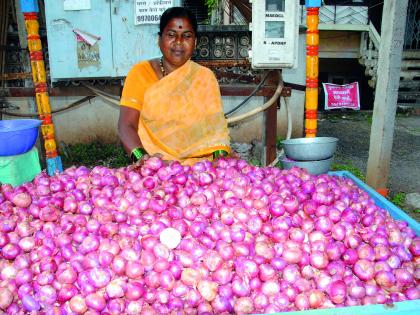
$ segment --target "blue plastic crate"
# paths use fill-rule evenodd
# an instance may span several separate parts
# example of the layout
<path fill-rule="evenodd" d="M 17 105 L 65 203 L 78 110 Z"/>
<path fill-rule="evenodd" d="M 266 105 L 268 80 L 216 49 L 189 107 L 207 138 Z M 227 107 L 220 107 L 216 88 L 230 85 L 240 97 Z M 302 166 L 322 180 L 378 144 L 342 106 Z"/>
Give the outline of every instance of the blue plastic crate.
<path fill-rule="evenodd" d="M 363 315 L 380 315 L 384 314 L 389 315 L 416 315 L 420 314 L 420 300 L 412 300 L 410 301 L 398 302 L 391 305 L 381 304 L 347 307 L 328 309 L 321 309 L 302 311 L 279 313 L 275 313 L 278 315 L 354 315 L 358 314 Z M 393 204 L 351 173 L 347 171 L 337 171 L 333 172 L 329 172 L 329 175 L 333 175 L 348 178 L 354 181 L 358 187 L 368 193 L 370 197 L 374 200 L 376 205 L 388 211 L 394 219 L 406 221 L 411 228 L 415 231 L 416 235 L 420 235 L 420 224 L 409 216 L 404 212 Z"/>

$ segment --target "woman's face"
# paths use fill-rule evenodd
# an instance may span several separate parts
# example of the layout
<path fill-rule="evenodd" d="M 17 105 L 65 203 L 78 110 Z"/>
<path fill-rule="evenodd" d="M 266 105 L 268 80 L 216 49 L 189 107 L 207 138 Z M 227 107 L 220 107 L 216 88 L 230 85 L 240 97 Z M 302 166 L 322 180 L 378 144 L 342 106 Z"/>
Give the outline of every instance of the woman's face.
<path fill-rule="evenodd" d="M 164 29 L 159 39 L 159 46 L 166 62 L 172 67 L 177 68 L 181 66 L 191 58 L 195 48 L 196 37 L 192 26 L 187 18 L 172 18 Z"/>

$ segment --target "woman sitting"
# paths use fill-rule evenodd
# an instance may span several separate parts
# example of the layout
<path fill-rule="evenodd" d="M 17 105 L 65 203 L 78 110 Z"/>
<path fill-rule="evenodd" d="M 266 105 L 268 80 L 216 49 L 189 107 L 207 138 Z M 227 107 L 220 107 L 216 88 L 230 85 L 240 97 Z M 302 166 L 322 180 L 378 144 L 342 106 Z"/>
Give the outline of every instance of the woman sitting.
<path fill-rule="evenodd" d="M 158 44 L 163 56 L 159 58 L 141 62 L 135 65 L 127 75 L 122 94 L 118 127 L 119 135 L 125 149 L 132 157 L 134 161 L 140 160 L 145 154 L 151 155 L 160 154 L 164 160 L 177 160 L 184 164 L 192 164 L 201 159 L 212 159 L 221 155 L 226 155 L 230 153 L 228 128 L 224 116 L 219 87 L 217 80 L 211 70 L 190 60 L 195 48 L 197 28 L 197 22 L 194 16 L 188 9 L 181 7 L 173 7 L 163 13 L 160 22 L 160 30 L 158 38 Z"/>

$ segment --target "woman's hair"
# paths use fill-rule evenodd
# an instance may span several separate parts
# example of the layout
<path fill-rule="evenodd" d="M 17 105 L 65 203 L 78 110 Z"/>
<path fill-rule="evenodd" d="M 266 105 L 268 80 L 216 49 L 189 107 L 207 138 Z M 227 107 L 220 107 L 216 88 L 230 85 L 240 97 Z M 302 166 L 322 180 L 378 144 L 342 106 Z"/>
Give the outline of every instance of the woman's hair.
<path fill-rule="evenodd" d="M 184 7 L 171 7 L 164 11 L 164 12 L 161 17 L 160 22 L 160 26 L 159 36 L 161 36 L 163 32 L 163 31 L 169 22 L 174 18 L 184 18 L 188 19 L 193 28 L 195 35 L 197 32 L 197 20 L 194 14 L 188 9 Z"/>

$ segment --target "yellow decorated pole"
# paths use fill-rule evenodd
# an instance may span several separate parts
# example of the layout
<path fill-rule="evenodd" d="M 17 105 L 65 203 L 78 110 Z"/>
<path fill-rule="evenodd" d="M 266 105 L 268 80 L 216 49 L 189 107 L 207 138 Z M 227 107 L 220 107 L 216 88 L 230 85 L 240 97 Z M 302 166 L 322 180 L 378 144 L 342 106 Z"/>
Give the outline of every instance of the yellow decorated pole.
<path fill-rule="evenodd" d="M 21 6 L 24 16 L 26 31 L 27 31 L 28 47 L 30 54 L 30 59 L 33 81 L 35 88 L 35 92 L 39 118 L 42 121 L 41 130 L 44 142 L 44 146 L 46 154 L 47 164 L 47 171 L 50 176 L 54 175 L 57 172 L 62 172 L 62 168 L 61 157 L 57 154 L 54 130 L 54 125 L 52 121 L 51 110 L 47 86 L 46 79 L 47 79 L 42 50 L 42 46 L 39 34 L 38 11 L 39 13 L 38 5 L 36 0 L 21 0 Z"/>
<path fill-rule="evenodd" d="M 305 133 L 306 137 L 316 137 L 317 129 L 318 94 L 319 55 L 318 57 L 319 47 L 319 32 L 318 28 L 319 20 L 319 13 L 320 1 L 310 1 L 306 0 L 307 14 L 307 22 L 306 45 L 306 88 L 305 111 Z"/>

